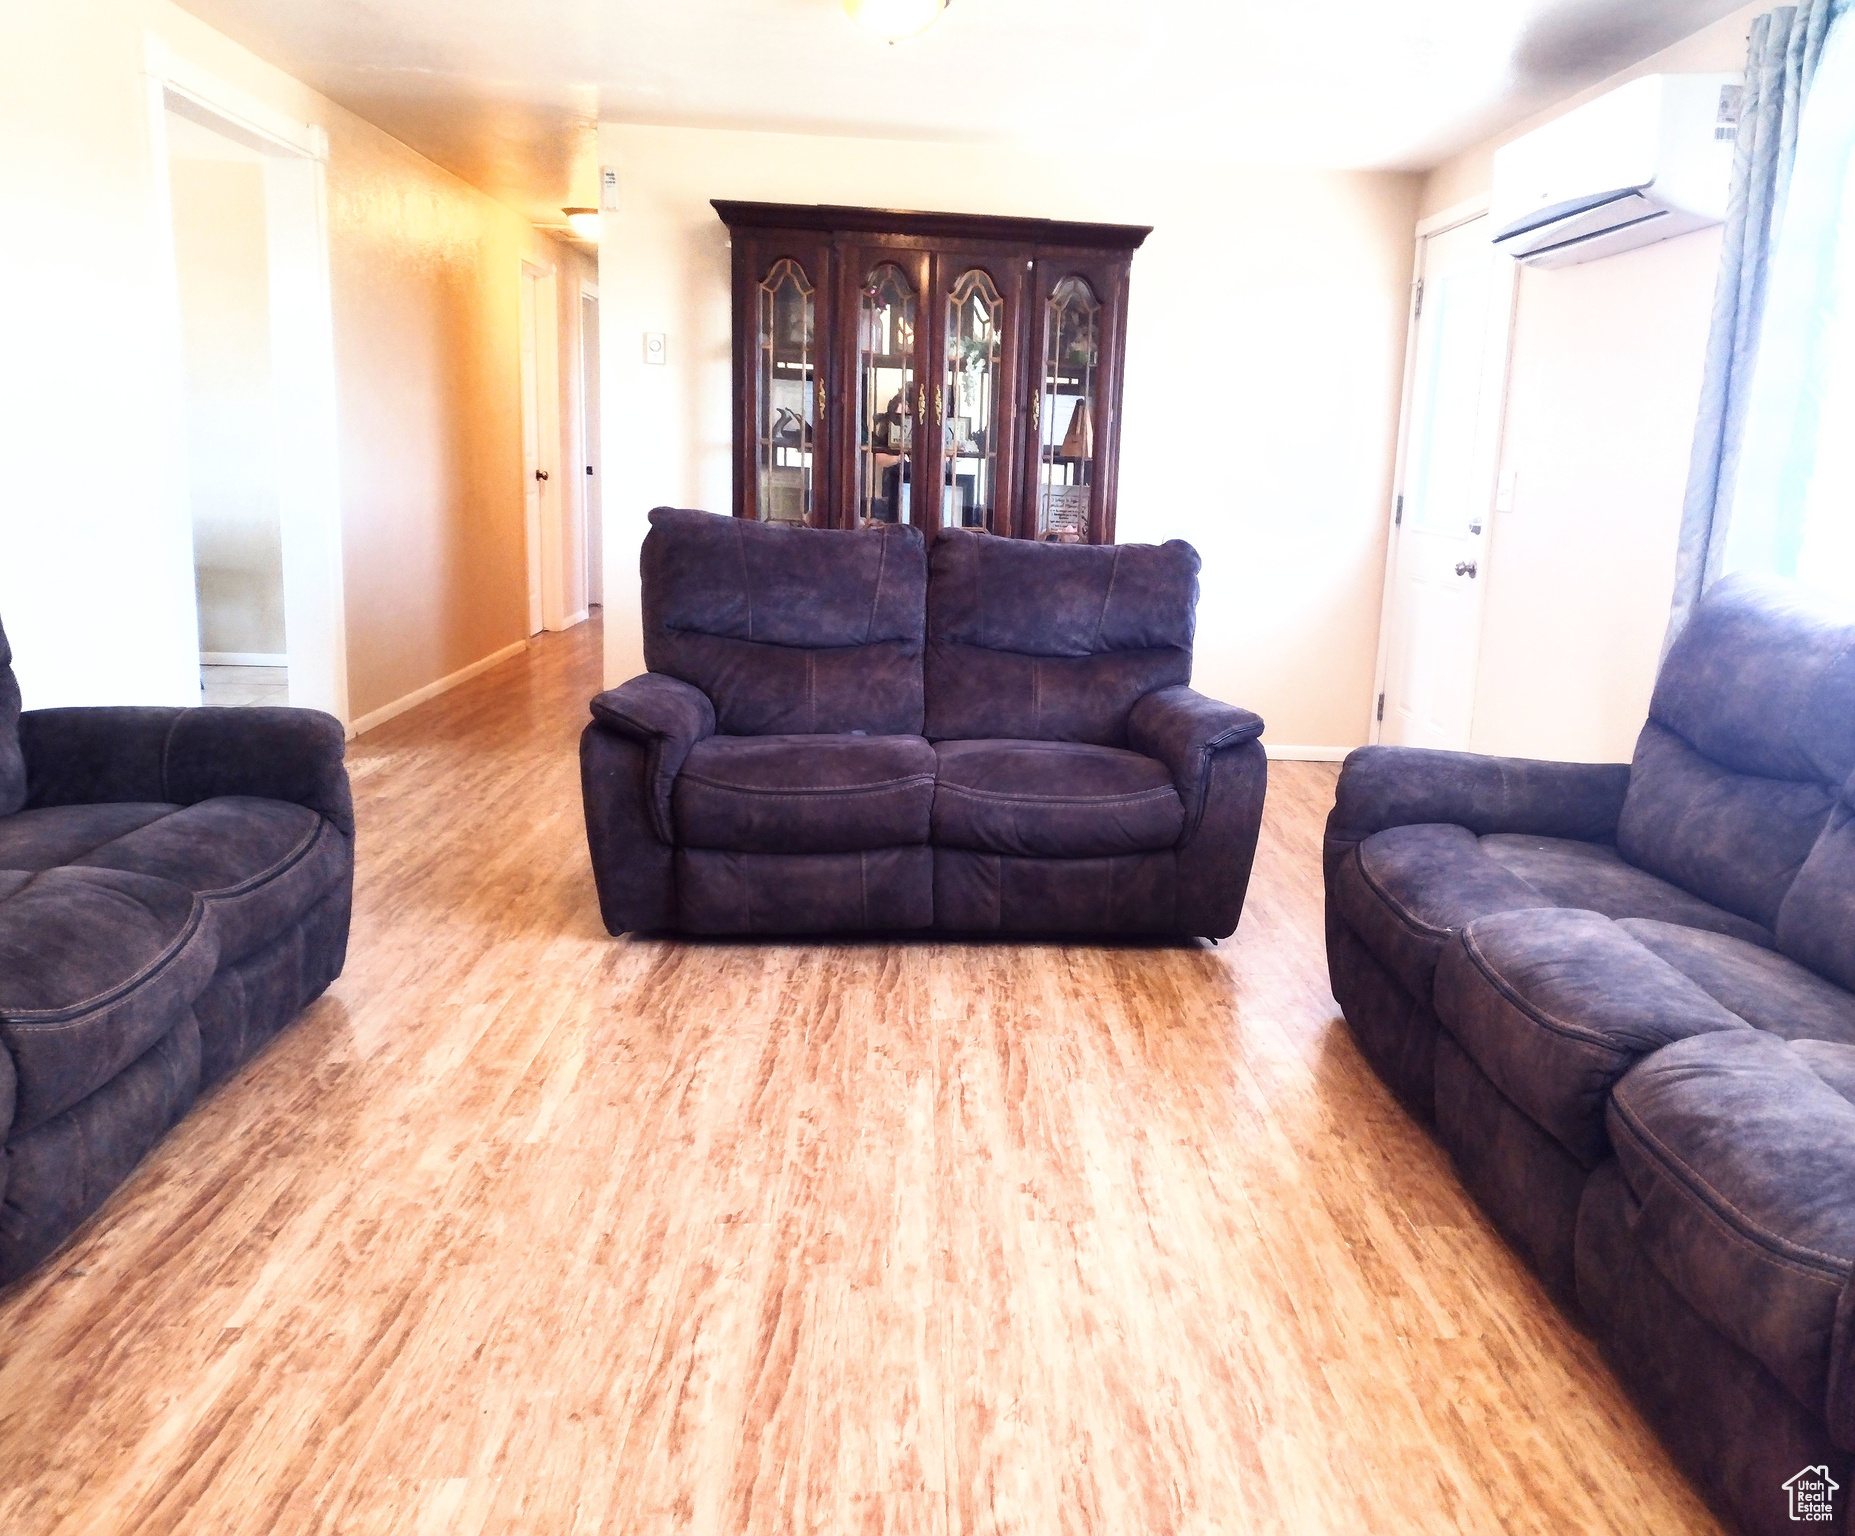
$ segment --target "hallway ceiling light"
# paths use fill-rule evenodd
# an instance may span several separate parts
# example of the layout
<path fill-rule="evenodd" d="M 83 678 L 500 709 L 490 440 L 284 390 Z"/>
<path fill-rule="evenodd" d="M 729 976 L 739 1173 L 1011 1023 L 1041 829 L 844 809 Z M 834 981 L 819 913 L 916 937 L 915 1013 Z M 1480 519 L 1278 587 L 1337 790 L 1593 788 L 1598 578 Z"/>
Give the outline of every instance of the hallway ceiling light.
<path fill-rule="evenodd" d="M 583 207 L 570 207 L 562 209 L 570 230 L 577 239 L 597 243 L 601 234 L 601 215 L 598 209 Z"/>
<path fill-rule="evenodd" d="M 891 42 L 918 34 L 926 30 L 943 12 L 950 0 L 842 0 L 845 11 L 854 22 L 874 34 Z"/>

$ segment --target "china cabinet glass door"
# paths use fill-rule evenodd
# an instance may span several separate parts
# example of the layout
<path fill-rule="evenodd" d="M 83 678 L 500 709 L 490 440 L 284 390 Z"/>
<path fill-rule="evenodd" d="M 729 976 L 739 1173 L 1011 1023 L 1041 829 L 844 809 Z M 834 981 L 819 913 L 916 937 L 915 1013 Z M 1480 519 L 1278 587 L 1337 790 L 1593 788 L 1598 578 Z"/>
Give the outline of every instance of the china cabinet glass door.
<path fill-rule="evenodd" d="M 922 523 L 925 510 L 920 494 L 927 443 L 923 425 L 928 406 L 921 359 L 921 262 L 904 252 L 901 261 L 882 261 L 863 270 L 856 306 L 855 498 L 854 526 L 864 527 L 879 523 Z"/>
<path fill-rule="evenodd" d="M 997 536 L 1111 543 L 1115 537 L 1118 420 L 1131 258 L 1149 231 L 1141 227 L 884 209 L 715 201 L 731 245 L 734 512 L 737 516 L 826 529 L 912 524 L 930 541 L 945 529 L 981 530 Z"/>
<path fill-rule="evenodd" d="M 821 385 L 816 348 L 817 326 L 815 286 L 797 260 L 783 258 L 774 263 L 758 285 L 757 423 L 757 503 L 754 515 L 764 521 L 801 525 L 818 523 L 819 505 L 817 438 Z"/>
<path fill-rule="evenodd" d="M 1077 544 L 1091 539 L 1091 499 L 1095 465 L 1096 430 L 1099 416 L 1103 307 L 1087 278 L 1074 274 L 1061 279 L 1043 303 L 1042 349 L 1032 411 L 1032 435 L 1036 445 L 1036 476 L 1032 486 L 1036 539 Z"/>
<path fill-rule="evenodd" d="M 988 271 L 975 267 L 959 272 L 948 286 L 944 343 L 942 443 L 943 462 L 941 527 L 978 528 L 997 533 L 1010 533 L 1003 442 L 1006 432 L 1008 311 L 1004 297 Z"/>

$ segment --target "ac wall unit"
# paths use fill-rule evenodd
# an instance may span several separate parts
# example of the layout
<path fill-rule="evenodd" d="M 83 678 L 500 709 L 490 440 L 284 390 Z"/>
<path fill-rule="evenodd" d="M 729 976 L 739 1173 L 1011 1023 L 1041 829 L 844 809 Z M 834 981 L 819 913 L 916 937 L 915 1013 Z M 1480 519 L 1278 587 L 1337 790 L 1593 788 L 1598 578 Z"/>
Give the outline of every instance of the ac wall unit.
<path fill-rule="evenodd" d="M 1494 156 L 1492 208 L 1495 246 L 1527 265 L 1553 268 L 1589 261 L 1723 222 L 1732 167 L 1741 82 L 1739 74 L 1648 75 L 1629 83 L 1500 148 Z"/>

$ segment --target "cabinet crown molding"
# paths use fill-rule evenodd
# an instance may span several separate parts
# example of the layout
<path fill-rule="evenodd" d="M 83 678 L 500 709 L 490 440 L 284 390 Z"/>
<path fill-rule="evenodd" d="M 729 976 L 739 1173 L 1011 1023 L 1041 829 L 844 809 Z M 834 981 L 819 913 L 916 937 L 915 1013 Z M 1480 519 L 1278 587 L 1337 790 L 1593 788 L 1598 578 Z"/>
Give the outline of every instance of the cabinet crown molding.
<path fill-rule="evenodd" d="M 710 202 L 726 226 L 743 229 L 809 230 L 827 234 L 885 234 L 941 239 L 970 239 L 1018 243 L 1056 249 L 1130 251 L 1140 248 L 1152 227 L 990 215 L 880 209 L 833 205 L 748 202 L 717 199 Z"/>

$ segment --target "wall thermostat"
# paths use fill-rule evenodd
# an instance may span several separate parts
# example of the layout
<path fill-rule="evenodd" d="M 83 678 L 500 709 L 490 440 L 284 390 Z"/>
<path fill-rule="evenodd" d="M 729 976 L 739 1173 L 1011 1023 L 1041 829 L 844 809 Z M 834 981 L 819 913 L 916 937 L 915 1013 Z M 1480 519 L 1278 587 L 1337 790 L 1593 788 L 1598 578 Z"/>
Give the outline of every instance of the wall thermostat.
<path fill-rule="evenodd" d="M 665 333 L 644 333 L 644 362 L 648 365 L 664 365 L 667 361 L 667 339 Z"/>
<path fill-rule="evenodd" d="M 619 212 L 619 189 L 617 168 L 613 166 L 604 166 L 600 172 L 600 208 L 606 212 Z"/>

